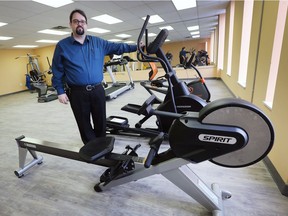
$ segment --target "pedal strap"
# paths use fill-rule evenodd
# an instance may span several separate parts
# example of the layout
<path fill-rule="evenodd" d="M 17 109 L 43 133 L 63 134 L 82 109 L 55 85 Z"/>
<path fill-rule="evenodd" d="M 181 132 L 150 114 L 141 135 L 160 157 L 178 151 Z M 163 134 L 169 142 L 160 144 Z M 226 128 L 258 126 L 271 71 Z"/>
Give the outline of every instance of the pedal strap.
<path fill-rule="evenodd" d="M 90 163 L 99 159 L 104 156 L 108 154 L 113 151 L 114 146 L 115 138 L 110 136 L 105 137 L 97 138 L 89 142 L 82 147 L 79 151 L 79 156 L 85 161 Z"/>

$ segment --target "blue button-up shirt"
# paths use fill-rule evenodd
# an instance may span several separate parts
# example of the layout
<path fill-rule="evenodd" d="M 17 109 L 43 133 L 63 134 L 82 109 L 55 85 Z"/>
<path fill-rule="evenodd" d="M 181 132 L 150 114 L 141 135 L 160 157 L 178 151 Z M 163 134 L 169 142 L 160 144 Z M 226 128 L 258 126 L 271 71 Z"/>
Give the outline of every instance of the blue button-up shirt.
<path fill-rule="evenodd" d="M 104 59 L 105 55 L 115 54 L 120 55 L 126 53 L 133 52 L 137 50 L 137 45 L 130 45 L 123 43 L 113 43 L 97 37 L 88 35 L 83 44 L 80 43 L 73 38 L 73 36 L 68 37 L 58 42 L 56 46 L 52 62 L 52 69 L 53 75 L 52 80 L 53 86 L 57 91 L 58 95 L 63 94 L 64 92 L 64 85 L 65 81 L 68 85 L 73 85 L 80 86 L 99 83 L 103 81 L 103 67 Z"/>

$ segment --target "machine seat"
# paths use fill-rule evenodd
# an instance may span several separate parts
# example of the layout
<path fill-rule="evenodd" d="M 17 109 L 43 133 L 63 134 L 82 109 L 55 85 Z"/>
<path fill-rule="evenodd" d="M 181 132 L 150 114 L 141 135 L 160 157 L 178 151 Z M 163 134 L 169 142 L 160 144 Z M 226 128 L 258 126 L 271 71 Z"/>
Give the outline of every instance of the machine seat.
<path fill-rule="evenodd" d="M 79 151 L 79 156 L 85 161 L 90 163 L 95 161 L 108 154 L 113 151 L 114 146 L 115 138 L 110 136 L 105 137 L 97 138 L 89 142 L 82 147 Z"/>

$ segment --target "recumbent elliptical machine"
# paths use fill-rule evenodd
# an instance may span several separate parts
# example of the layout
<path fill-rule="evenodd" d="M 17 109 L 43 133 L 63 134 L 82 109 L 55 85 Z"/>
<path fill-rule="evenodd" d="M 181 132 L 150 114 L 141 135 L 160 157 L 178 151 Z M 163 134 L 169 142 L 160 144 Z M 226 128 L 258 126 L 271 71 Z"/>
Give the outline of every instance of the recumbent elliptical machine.
<path fill-rule="evenodd" d="M 42 163 L 43 158 L 37 155 L 36 151 L 103 166 L 108 168 L 102 175 L 94 188 L 98 193 L 116 186 L 147 177 L 156 174 L 160 174 L 166 178 L 213 213 L 214 216 L 223 215 L 223 200 L 230 198 L 232 194 L 222 190 L 214 183 L 210 189 L 188 166 L 189 163 L 197 163 L 208 160 L 218 165 L 233 168 L 249 166 L 263 159 L 270 151 L 274 142 L 274 132 L 272 124 L 262 111 L 249 102 L 238 99 L 221 99 L 208 104 L 198 112 L 175 113 L 152 109 L 153 95 L 144 102 L 141 109 L 152 115 L 165 116 L 174 119 L 169 131 L 169 149 L 159 153 L 160 146 L 164 138 L 164 132 L 160 133 L 150 141 L 150 150 L 146 158 L 138 156 L 136 152 L 138 145 L 133 148 L 127 146 L 125 151 L 121 154 L 112 152 L 115 138 L 110 136 L 95 139 L 82 147 L 79 152 L 67 149 L 59 148 L 60 144 L 20 136 L 16 139 L 19 151 L 19 163 L 20 169 L 14 172 L 16 176 L 21 177 L 31 168 L 37 164 Z M 150 54 L 157 54 L 154 59 L 158 59 L 167 71 L 167 58 L 163 58 L 161 47 L 168 35 L 168 30 L 162 30 L 148 48 Z M 140 42 L 148 23 L 149 16 L 147 17 L 138 39 L 138 48 L 141 53 Z M 33 158 L 29 163 L 25 164 L 28 151 Z"/>

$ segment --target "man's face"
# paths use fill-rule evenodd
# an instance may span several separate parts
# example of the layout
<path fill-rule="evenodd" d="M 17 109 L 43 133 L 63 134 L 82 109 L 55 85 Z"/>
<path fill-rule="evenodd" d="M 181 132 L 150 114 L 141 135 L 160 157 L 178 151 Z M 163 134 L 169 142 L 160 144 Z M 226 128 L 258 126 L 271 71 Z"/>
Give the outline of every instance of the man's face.
<path fill-rule="evenodd" d="M 74 35 L 79 35 L 77 36 L 85 35 L 87 28 L 87 23 L 85 17 L 78 13 L 74 13 L 72 19 L 71 24 L 70 22 L 70 26 Z"/>

